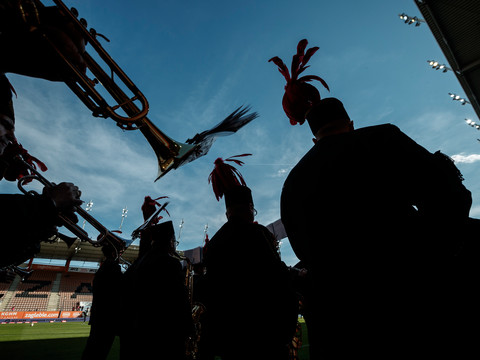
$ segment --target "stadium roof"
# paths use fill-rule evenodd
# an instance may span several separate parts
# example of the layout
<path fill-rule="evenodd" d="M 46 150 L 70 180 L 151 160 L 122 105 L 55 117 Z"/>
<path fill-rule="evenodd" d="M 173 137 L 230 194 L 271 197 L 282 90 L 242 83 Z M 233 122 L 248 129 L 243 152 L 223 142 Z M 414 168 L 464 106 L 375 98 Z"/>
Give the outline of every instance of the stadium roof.
<path fill-rule="evenodd" d="M 94 262 L 99 263 L 103 260 L 104 256 L 101 250 L 101 247 L 95 247 L 89 243 L 78 240 L 69 247 L 62 240 L 58 239 L 50 243 L 41 242 L 41 251 L 34 257 L 36 258 L 60 260 L 68 260 L 77 261 Z M 122 258 L 129 262 L 133 262 L 138 257 L 139 246 L 131 245 L 122 256 Z"/>
<path fill-rule="evenodd" d="M 417 5 L 451 67 L 465 92 L 465 94 L 480 119 L 480 11 L 480 0 L 414 0 Z"/>
<path fill-rule="evenodd" d="M 37 259 L 67 260 L 85 262 L 91 262 L 98 263 L 102 262 L 104 257 L 100 247 L 95 247 L 91 244 L 87 242 L 83 242 L 78 239 L 69 247 L 67 246 L 65 242 L 58 238 L 50 243 L 42 242 L 40 252 L 34 257 Z M 278 220 L 266 226 L 279 241 L 287 236 L 280 218 Z M 138 257 L 139 246 L 135 245 L 130 245 L 122 256 L 123 259 L 131 263 Z M 193 263 L 195 263 L 201 260 L 202 255 L 196 253 L 197 248 L 179 251 L 181 253 L 190 258 Z"/>

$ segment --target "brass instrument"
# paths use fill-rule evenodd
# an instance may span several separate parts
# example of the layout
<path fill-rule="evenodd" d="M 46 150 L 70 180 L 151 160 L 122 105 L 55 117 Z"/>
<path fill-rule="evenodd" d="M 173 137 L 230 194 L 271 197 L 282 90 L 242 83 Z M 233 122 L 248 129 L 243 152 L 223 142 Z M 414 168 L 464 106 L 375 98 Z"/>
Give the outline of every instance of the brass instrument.
<path fill-rule="evenodd" d="M 26 280 L 32 275 L 33 271 L 34 270 L 29 270 L 26 268 L 22 268 L 18 266 L 14 265 L 10 265 L 2 269 L 11 271 L 20 276 L 22 282 Z"/>
<path fill-rule="evenodd" d="M 96 247 L 102 246 L 109 244 L 113 246 L 116 252 L 118 259 L 126 249 L 134 240 L 130 240 L 122 239 L 106 228 L 97 220 L 93 217 L 85 210 L 79 206 L 75 206 L 74 211 L 86 221 L 94 227 L 100 233 L 96 240 L 92 240 L 86 231 L 75 223 L 68 217 L 61 213 L 58 214 L 61 224 L 70 231 L 78 238 L 82 241 L 89 243 Z M 39 171 L 25 161 L 19 155 L 14 160 L 20 162 L 29 169 L 31 175 L 24 176 L 18 180 L 17 185 L 20 191 L 26 195 L 35 196 L 39 195 L 36 191 L 32 190 L 28 191 L 24 188 L 24 184 L 29 182 L 32 180 L 36 180 L 46 187 L 52 187 L 55 185 L 41 175 Z M 73 239 L 69 241 L 67 236 L 58 236 L 70 246 L 77 239 Z"/>
<path fill-rule="evenodd" d="M 56 38 L 41 28 L 43 24 L 48 25 L 43 16 L 46 6 L 39 0 L 18 0 L 16 11 L 12 16 L 20 19 L 22 30 L 39 36 L 58 58 L 63 66 L 61 79 L 92 112 L 94 116 L 113 119 L 122 130 L 140 130 L 153 149 L 157 157 L 158 167 L 157 180 L 169 171 L 207 154 L 216 137 L 232 134 L 257 117 L 257 113 L 248 114 L 249 107 L 239 107 L 222 121 L 211 129 L 198 133 L 192 138 L 183 143 L 173 140 L 154 125 L 147 117 L 149 106 L 147 99 L 137 87 L 110 56 L 98 41 L 98 36 L 108 39 L 93 28 L 87 29 L 87 21 L 82 18 L 78 19 L 78 11 L 74 8 L 68 9 L 61 0 L 52 0 L 56 6 L 48 9 L 55 8 L 63 20 L 72 26 L 97 53 L 92 56 L 86 50 L 81 54 L 87 70 L 80 68 L 62 52 L 62 45 Z M 99 86 L 103 87 L 113 102 L 109 103 L 99 92 Z M 95 58 L 104 62 L 105 71 Z M 91 72 L 91 78 L 86 74 Z M 116 79 L 120 80 L 117 84 Z"/>
<path fill-rule="evenodd" d="M 100 66 L 87 51 L 82 54 L 88 69 L 95 78 L 91 79 L 74 65 L 60 50 L 53 39 L 44 34 L 42 36 L 64 62 L 69 73 L 68 78 L 64 80 L 69 87 L 92 112 L 94 116 L 113 119 L 119 127 L 125 130 L 140 130 L 154 150 L 158 160 L 158 171 L 157 180 L 173 168 L 182 165 L 193 152 L 201 152 L 199 144 L 186 144 L 178 142 L 170 138 L 154 125 L 146 116 L 149 110 L 149 105 L 147 99 L 105 50 L 99 42 L 97 36 L 103 36 L 94 29 L 87 30 L 87 22 L 83 19 L 78 20 L 78 11 L 74 8 L 68 9 L 61 0 L 53 0 L 61 14 L 70 21 L 91 45 L 109 69 L 110 75 Z M 29 8 L 33 7 L 34 11 L 26 11 L 19 2 L 20 11 L 26 24 L 36 31 L 37 24 L 41 23 L 41 10 L 44 6 L 39 0 L 29 1 Z M 116 103 L 110 105 L 96 89 L 99 84 L 103 86 Z M 115 80 L 114 75 L 122 82 L 122 86 L 130 91 L 132 95 L 127 95 Z M 125 114 L 119 113 L 121 109 Z"/>
<path fill-rule="evenodd" d="M 201 316 L 205 313 L 206 309 L 204 305 L 198 302 L 193 302 L 193 293 L 194 289 L 193 280 L 194 271 L 193 269 L 193 265 L 188 257 L 179 255 L 176 251 L 173 257 L 175 257 L 186 262 L 185 285 L 188 291 L 188 296 L 190 303 L 192 313 L 192 317 L 194 328 L 194 334 L 187 339 L 186 348 L 186 358 L 190 360 L 195 360 L 197 357 L 199 349 L 199 344 L 201 336 Z"/>

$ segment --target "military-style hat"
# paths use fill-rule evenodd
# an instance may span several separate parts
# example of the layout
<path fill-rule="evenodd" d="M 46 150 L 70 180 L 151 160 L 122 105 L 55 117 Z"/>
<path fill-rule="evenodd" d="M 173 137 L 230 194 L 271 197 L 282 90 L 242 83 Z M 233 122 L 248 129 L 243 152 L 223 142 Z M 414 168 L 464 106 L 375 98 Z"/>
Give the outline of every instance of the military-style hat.
<path fill-rule="evenodd" d="M 236 204 L 253 204 L 253 200 L 250 188 L 248 188 L 244 179 L 240 172 L 235 167 L 225 162 L 233 162 L 240 166 L 244 165 L 243 161 L 236 159 L 239 157 L 249 156 L 252 154 L 244 154 L 233 156 L 224 160 L 221 158 L 217 158 L 214 163 L 215 165 L 214 169 L 210 174 L 208 180 L 211 184 L 217 201 L 225 195 L 225 203 L 226 207 Z"/>
<path fill-rule="evenodd" d="M 166 207 L 170 202 L 165 202 L 162 206 L 157 200 L 161 199 L 168 198 L 168 196 L 163 196 L 153 199 L 149 196 L 145 196 L 141 209 L 144 219 L 144 223 L 132 232 L 132 236 L 134 239 L 141 236 L 142 232 L 158 223 L 163 217 L 159 214 L 164 210 L 170 217 L 170 215 Z"/>
<path fill-rule="evenodd" d="M 174 227 L 172 221 L 168 221 L 152 226 L 144 231 L 148 231 L 151 236 L 152 240 L 155 242 L 165 242 L 171 240 L 175 235 Z"/>
<path fill-rule="evenodd" d="M 150 220 L 150 224 L 155 224 L 164 217 L 159 215 L 160 211 L 165 211 L 170 217 L 170 215 L 166 208 L 167 202 L 163 206 L 156 200 L 168 198 L 168 196 L 164 196 L 158 197 L 154 199 L 149 196 L 145 196 L 144 201 L 141 207 L 142 213 L 145 221 Z M 153 215 L 157 212 L 157 213 L 153 219 L 150 219 Z M 161 208 L 157 210 L 157 206 Z"/>
<path fill-rule="evenodd" d="M 284 76 L 287 81 L 285 88 L 285 93 L 282 100 L 283 108 L 292 125 L 303 124 L 306 118 L 314 135 L 319 126 L 315 124 L 316 120 L 312 117 L 306 115 L 308 112 L 322 101 L 320 94 L 316 87 L 310 84 L 309 81 L 317 80 L 329 91 L 327 83 L 321 78 L 315 75 L 306 75 L 299 78 L 299 76 L 304 70 L 308 68 L 307 64 L 311 57 L 315 54 L 319 47 L 312 47 L 305 51 L 308 44 L 307 39 L 302 39 L 297 46 L 297 53 L 293 55 L 291 67 L 291 75 L 287 67 L 279 57 L 274 57 L 269 60 L 278 66 L 280 73 Z"/>
<path fill-rule="evenodd" d="M 344 107 L 342 102 L 336 98 L 326 98 L 321 100 L 314 106 L 310 109 L 306 115 L 306 117 L 312 132 L 315 135 L 319 129 L 328 123 L 334 120 L 342 119 L 349 120 L 350 118 Z"/>

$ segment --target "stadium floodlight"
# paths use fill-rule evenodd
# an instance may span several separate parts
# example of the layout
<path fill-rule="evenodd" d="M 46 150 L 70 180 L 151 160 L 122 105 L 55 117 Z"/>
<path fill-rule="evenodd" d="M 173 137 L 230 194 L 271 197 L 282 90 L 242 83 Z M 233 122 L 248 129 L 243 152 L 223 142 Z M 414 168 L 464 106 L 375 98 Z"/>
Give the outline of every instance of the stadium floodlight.
<path fill-rule="evenodd" d="M 401 14 L 399 14 L 399 18 L 405 22 L 405 24 L 406 24 L 410 25 L 415 24 L 415 28 L 416 27 L 420 26 L 422 22 L 424 22 L 426 21 L 415 16 L 413 17 L 406 15 L 408 14 L 403 13 Z"/>
<path fill-rule="evenodd" d="M 93 202 L 91 199 L 86 205 L 86 206 L 85 210 L 87 211 L 91 211 L 94 203 Z"/>
<path fill-rule="evenodd" d="M 127 216 L 128 210 L 127 211 L 127 206 L 124 206 L 126 207 L 122 209 L 122 218 L 119 228 L 120 232 L 124 221 L 124 220 Z"/>
<path fill-rule="evenodd" d="M 469 119 L 465 119 L 466 123 L 470 126 L 478 130 L 480 130 L 480 125 L 473 121 L 474 120 Z"/>
<path fill-rule="evenodd" d="M 453 93 L 449 93 L 450 97 L 455 101 L 459 101 L 462 105 L 468 104 L 466 103 L 470 104 L 471 103 L 464 98 L 459 95 Z"/>
<path fill-rule="evenodd" d="M 90 212 L 92 210 L 93 206 L 93 202 L 91 199 L 86 205 L 85 211 Z M 85 228 L 86 220 L 86 218 L 83 222 L 82 228 L 84 229 Z"/>
<path fill-rule="evenodd" d="M 427 61 L 432 68 L 433 69 L 438 70 L 442 70 L 444 73 L 448 71 L 448 70 L 453 71 L 452 69 L 448 67 L 444 64 L 441 64 L 437 61 L 433 60 L 429 60 Z"/>
<path fill-rule="evenodd" d="M 176 243 L 177 247 L 180 241 L 182 229 L 183 229 L 184 219 L 182 219 L 179 225 L 179 229 L 180 228 Z"/>

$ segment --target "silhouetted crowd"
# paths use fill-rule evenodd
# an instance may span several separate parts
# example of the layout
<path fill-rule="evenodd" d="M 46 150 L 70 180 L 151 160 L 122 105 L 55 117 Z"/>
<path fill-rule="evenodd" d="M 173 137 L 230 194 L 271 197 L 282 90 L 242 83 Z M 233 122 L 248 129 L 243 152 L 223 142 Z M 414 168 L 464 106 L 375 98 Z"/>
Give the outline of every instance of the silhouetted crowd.
<path fill-rule="evenodd" d="M 279 57 L 271 58 L 287 81 L 282 105 L 292 124 L 308 122 L 316 143 L 289 173 L 281 193 L 281 219 L 293 249 L 300 262 L 296 267 L 288 268 L 279 256 L 277 241 L 265 226 L 256 223 L 252 192 L 237 169 L 227 163 L 244 164 L 236 157 L 216 160 L 214 169 L 209 177 L 217 200 L 224 197 L 227 221 L 204 247 L 202 264 L 191 264 L 177 253 L 175 232 L 171 221 L 156 222 L 142 229 L 139 256 L 125 272 L 121 271 L 118 249 L 108 243 L 102 248 L 105 258 L 94 278 L 90 324 L 91 330 L 82 359 L 106 359 L 116 335 L 120 337 L 120 359 L 147 358 L 170 359 L 273 359 L 284 360 L 297 358 L 298 314 L 304 315 L 308 331 L 310 359 L 387 358 L 433 358 L 470 359 L 477 354 L 478 295 L 476 289 L 478 274 L 478 220 L 470 218 L 471 194 L 463 185 L 463 178 L 451 159 L 440 152 L 430 153 L 394 125 L 386 124 L 356 129 L 342 102 L 335 98 L 321 98 L 317 89 L 308 82 L 316 80 L 328 89 L 327 83 L 316 75 L 299 77 L 318 48 L 308 48 L 306 39 L 299 41 L 290 72 Z M 43 163 L 31 155 L 16 140 L 11 85 L 4 73 L 14 73 L 65 82 L 67 76 L 53 51 L 41 51 L 39 32 L 25 28 L 24 21 L 8 15 L 16 11 L 17 1 L 4 1 L 0 6 L 0 48 L 9 50 L 10 56 L 0 57 L 0 178 L 13 182 L 30 174 L 29 165 L 44 168 Z M 1 276 L 10 280 L 12 269 L 38 253 L 41 243 L 56 235 L 60 214 L 76 222 L 75 208 L 82 204 L 79 188 L 70 182 L 44 188 L 40 195 L 0 194 L 0 217 L 2 232 L 0 259 Z M 41 8 L 39 27 L 59 41 L 60 50 L 81 71 L 86 71 L 82 57 L 86 41 L 54 7 Z M 125 307 L 135 311 L 122 316 Z"/>

